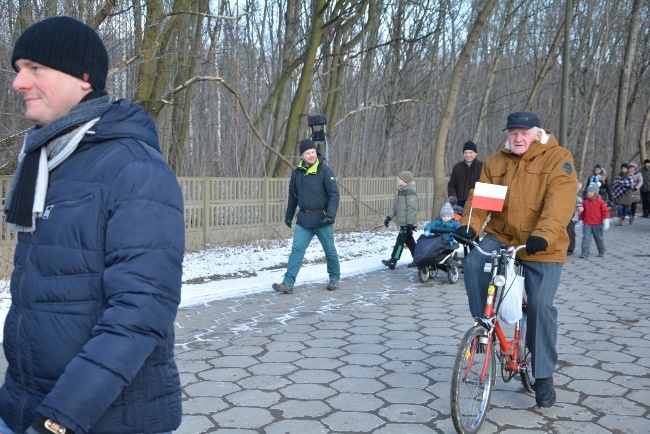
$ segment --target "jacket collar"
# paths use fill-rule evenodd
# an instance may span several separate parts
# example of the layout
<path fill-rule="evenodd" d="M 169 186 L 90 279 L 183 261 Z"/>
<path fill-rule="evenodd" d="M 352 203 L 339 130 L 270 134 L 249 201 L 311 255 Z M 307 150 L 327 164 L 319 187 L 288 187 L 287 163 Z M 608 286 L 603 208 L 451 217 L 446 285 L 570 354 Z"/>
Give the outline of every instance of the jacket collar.
<path fill-rule="evenodd" d="M 301 159 L 297 166 L 297 168 L 306 171 L 305 175 L 316 174 L 318 169 L 318 167 L 320 164 L 320 160 L 318 157 L 315 162 L 312 166 L 307 167 L 303 160 Z"/>

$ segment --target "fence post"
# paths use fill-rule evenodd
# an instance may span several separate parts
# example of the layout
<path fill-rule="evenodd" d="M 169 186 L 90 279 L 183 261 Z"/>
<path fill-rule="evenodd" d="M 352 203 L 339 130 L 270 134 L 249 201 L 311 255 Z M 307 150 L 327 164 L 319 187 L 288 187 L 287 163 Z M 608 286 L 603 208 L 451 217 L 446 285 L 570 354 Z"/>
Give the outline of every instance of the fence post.
<path fill-rule="evenodd" d="M 263 179 L 264 193 L 263 199 L 264 203 L 263 207 L 265 216 L 264 221 L 264 227 L 270 227 L 270 183 L 269 178 L 265 176 Z"/>
<path fill-rule="evenodd" d="M 203 220 L 202 224 L 203 228 L 203 242 L 204 246 L 208 244 L 211 240 L 208 239 L 209 229 L 208 231 L 209 223 L 210 208 L 209 203 L 210 203 L 209 198 L 211 197 L 210 192 L 211 184 L 208 177 L 203 177 L 200 182 L 202 186 L 201 191 L 203 202 Z"/>
<path fill-rule="evenodd" d="M 357 196 L 358 200 L 356 201 L 355 202 L 357 219 L 356 224 L 357 228 L 362 226 L 361 225 L 362 204 L 363 202 L 362 191 L 362 178 L 358 175 L 356 185 L 357 183 Z"/>

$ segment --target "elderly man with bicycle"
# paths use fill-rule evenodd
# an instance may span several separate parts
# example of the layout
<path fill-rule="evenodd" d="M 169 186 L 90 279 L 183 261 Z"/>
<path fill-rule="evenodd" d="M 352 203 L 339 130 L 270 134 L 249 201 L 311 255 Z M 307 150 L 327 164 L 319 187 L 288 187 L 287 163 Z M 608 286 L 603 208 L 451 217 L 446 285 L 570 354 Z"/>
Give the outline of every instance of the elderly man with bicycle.
<path fill-rule="evenodd" d="M 485 236 L 478 245 L 488 251 L 498 249 L 501 244 L 512 246 L 526 244 L 526 250 L 518 255 L 524 266 L 528 322 L 526 342 L 531 352 L 536 404 L 540 407 L 552 407 L 557 399 L 553 383 L 553 374 L 557 360 L 557 312 L 554 301 L 569 243 L 566 227 L 574 212 L 576 177 L 572 155 L 567 149 L 560 147 L 555 137 L 543 129 L 538 115 L 527 112 L 516 112 L 508 115 L 506 129 L 507 140 L 505 146 L 485 160 L 479 182 L 509 187 L 501 212 L 472 209 L 474 190 L 470 192 L 459 227 L 455 234 L 474 240 L 485 225 Z M 477 319 L 483 316 L 491 275 L 484 271 L 487 258 L 474 248 L 464 261 L 464 277 L 471 315 Z"/>

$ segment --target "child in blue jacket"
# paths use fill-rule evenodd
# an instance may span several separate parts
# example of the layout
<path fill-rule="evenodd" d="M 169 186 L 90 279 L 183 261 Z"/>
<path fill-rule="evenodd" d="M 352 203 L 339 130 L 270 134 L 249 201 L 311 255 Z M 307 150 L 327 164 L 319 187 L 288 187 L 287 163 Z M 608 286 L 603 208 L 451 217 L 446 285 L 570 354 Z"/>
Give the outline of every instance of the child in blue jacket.
<path fill-rule="evenodd" d="M 454 219 L 454 212 L 453 208 L 450 203 L 447 202 L 442 206 L 439 217 L 434 221 L 427 224 L 424 229 L 424 234 L 428 236 L 431 235 L 431 230 L 436 229 L 451 229 L 453 230 L 459 227 L 459 222 Z M 450 232 L 443 234 L 443 238 L 452 244 L 456 242 L 455 241 Z"/>

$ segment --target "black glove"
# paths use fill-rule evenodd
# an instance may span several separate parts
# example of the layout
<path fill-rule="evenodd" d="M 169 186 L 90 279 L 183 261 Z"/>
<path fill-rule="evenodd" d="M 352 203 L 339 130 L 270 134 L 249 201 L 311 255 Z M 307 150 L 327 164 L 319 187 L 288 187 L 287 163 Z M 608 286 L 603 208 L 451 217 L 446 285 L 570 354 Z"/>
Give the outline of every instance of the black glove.
<path fill-rule="evenodd" d="M 544 238 L 536 236 L 530 235 L 526 243 L 526 253 L 529 255 L 534 255 L 539 252 L 542 252 L 546 250 L 548 246 L 548 242 Z"/>
<path fill-rule="evenodd" d="M 412 232 L 416 229 L 415 225 L 407 224 L 407 230 Z"/>
<path fill-rule="evenodd" d="M 329 216 L 326 216 L 322 219 L 321 223 L 327 225 L 334 224 L 335 221 L 334 218 L 333 218 Z"/>
<path fill-rule="evenodd" d="M 290 219 L 285 219 L 285 225 L 290 228 L 291 228 L 292 224 L 292 220 Z"/>
<path fill-rule="evenodd" d="M 388 226 L 391 221 L 392 220 L 390 216 L 387 216 L 385 220 L 384 221 L 384 226 L 387 227 L 388 227 Z"/>
<path fill-rule="evenodd" d="M 461 226 L 457 228 L 454 232 L 454 234 L 467 239 L 475 239 L 477 234 L 476 233 L 472 227 L 470 226 L 464 225 L 466 226 Z M 457 239 L 458 242 L 465 244 L 468 244 L 461 239 Z"/>

